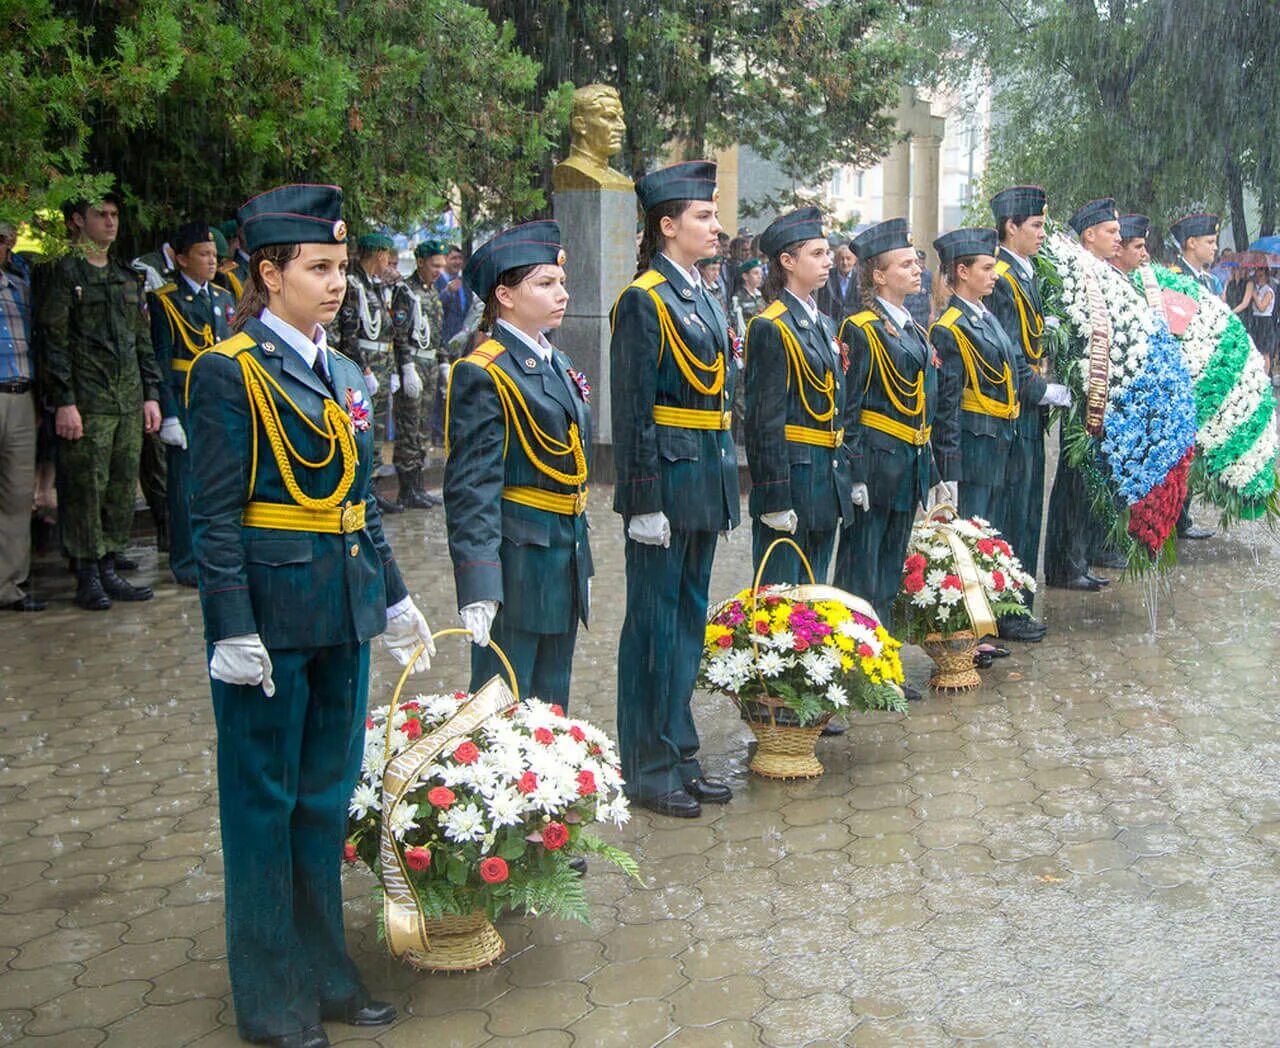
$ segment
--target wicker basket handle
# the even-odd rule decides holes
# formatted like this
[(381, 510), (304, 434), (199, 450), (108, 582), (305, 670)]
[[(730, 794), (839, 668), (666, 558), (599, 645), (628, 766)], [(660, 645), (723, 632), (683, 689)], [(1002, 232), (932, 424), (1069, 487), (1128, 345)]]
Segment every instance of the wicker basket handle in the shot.
[[(781, 536), (773, 541), (767, 548), (757, 569), (751, 593), (751, 602), (752, 622), (758, 607), (758, 596), (764, 571), (770, 557), (779, 545), (789, 545), (794, 549), (809, 578), (811, 586), (816, 584), (815, 577), (807, 557), (799, 545), (791, 537)], [(753, 659), (757, 675), (767, 696), (768, 684), (759, 668), (759, 648), (754, 627), (747, 630), (752, 645)], [(770, 710), (771, 722), (773, 718), (772, 707)]]
[[(393, 692), (387, 719), (386, 741), (384, 751), (384, 766), (390, 759), (393, 720), (403, 689), (417, 659), (425, 650), (425, 644), (419, 644), (415, 649), (405, 665)], [(489, 646), (497, 657), (506, 673), (513, 696), (519, 701), (519, 695), (517, 678), (509, 659), (496, 642), (491, 637)], [(470, 636), (470, 630), (462, 627), (450, 627), (432, 633), (432, 641), (447, 636), (465, 635)]]

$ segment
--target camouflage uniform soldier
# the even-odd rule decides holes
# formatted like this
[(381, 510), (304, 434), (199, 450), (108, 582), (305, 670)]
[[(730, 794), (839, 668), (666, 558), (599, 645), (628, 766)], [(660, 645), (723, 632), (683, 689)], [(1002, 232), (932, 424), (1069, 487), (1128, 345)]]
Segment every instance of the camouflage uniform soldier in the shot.
[(59, 437), (59, 499), (62, 542), (77, 574), (76, 603), (89, 610), (106, 610), (113, 599), (131, 601), (151, 599), (151, 589), (133, 586), (117, 575), (116, 558), (126, 547), (131, 529), (143, 433), (156, 434), (160, 425), (159, 394), (161, 379), (153, 353), (142, 283), (137, 274), (107, 255), (119, 229), (119, 198), (110, 193), (96, 204), (81, 201), (67, 209), (79, 250), (54, 263), (39, 315), (43, 338), (45, 392), (56, 408), (55, 428)]
[(416, 271), (394, 289), (392, 304), (397, 358), (407, 351), (411, 361), (401, 367), (401, 388), (394, 400), (396, 437), (394, 459), (399, 477), (399, 504), (406, 508), (428, 508), (441, 503), (441, 499), (424, 491), (424, 475), (437, 377), (437, 363), (443, 350), (442, 329), (443, 309), (435, 283), (445, 261), (444, 246), (427, 240), (415, 249)]
[[(381, 444), (387, 437), (387, 425), (393, 400), (400, 386), (400, 371), (409, 361), (407, 347), (395, 345), (388, 290), (380, 277), (388, 266), (394, 243), (385, 234), (366, 234), (357, 240), (358, 259), (347, 275), (348, 289), (337, 318), (338, 349), (360, 366), (372, 401), (375, 427), (375, 467), (382, 462)], [(376, 493), (378, 504), (383, 513), (401, 513), (401, 506)]]

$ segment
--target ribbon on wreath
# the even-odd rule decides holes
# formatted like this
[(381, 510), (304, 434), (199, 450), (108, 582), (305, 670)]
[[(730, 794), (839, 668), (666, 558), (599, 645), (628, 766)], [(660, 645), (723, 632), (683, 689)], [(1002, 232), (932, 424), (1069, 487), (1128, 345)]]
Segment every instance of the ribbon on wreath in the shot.
[[(383, 909), (386, 942), (393, 956), (401, 958), (409, 951), (427, 951), (429, 944), (420, 899), (409, 877), (402, 850), (391, 831), (391, 813), (417, 781), (419, 773), (454, 740), (470, 735), (488, 719), (517, 705), (517, 699), (504, 681), (495, 675), (445, 723), (419, 740), (388, 763), (383, 776), (382, 805), (383, 818), (379, 847), (383, 886)], [(394, 705), (388, 714), (387, 729), (390, 734), (394, 713)]]
[(940, 525), (940, 530), (952, 554), (956, 567), (956, 573), (961, 580), (963, 602), (976, 638), (997, 634), (998, 627), (971, 551), (964, 541), (954, 530), (951, 523), (958, 514), (954, 507), (947, 505), (935, 507), (929, 517)]
[(1087, 269), (1083, 276), (1090, 322), (1090, 335), (1088, 359), (1088, 371), (1085, 384), (1085, 428), (1090, 435), (1097, 436), (1102, 433), (1109, 388), (1109, 360), (1112, 337), (1112, 327), (1109, 313), (1098, 277)]
[(1151, 309), (1166, 321), (1171, 332), (1176, 337), (1181, 338), (1199, 309), (1199, 304), (1195, 298), (1170, 288), (1161, 288), (1154, 268), (1150, 265), (1143, 265), (1138, 271), (1142, 290)]

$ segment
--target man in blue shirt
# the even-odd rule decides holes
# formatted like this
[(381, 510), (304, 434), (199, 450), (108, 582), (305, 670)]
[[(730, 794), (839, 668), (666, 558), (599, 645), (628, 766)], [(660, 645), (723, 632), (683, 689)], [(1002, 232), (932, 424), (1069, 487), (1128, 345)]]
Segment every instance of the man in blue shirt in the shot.
[(437, 287), (443, 310), (443, 339), (446, 343), (462, 329), (471, 301), (471, 294), (463, 284), (461, 277), (463, 262), (463, 255), (460, 246), (451, 244), (448, 248), (444, 270), (437, 279)]

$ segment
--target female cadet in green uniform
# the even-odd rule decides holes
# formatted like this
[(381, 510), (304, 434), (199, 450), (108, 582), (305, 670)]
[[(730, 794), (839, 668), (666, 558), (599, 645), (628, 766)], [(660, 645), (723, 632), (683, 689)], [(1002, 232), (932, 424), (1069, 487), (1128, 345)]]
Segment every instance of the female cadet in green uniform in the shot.
[(190, 587), (197, 586), (196, 569), (192, 549), (189, 504), (191, 469), (187, 435), (186, 386), (191, 364), (198, 355), (230, 335), (236, 302), (228, 291), (212, 282), (217, 274), (217, 250), (213, 231), (204, 222), (191, 222), (177, 229), (172, 242), (178, 269), (174, 280), (148, 295), (152, 341), (163, 379), (160, 397), (162, 420), (158, 435), (167, 452), (167, 502), (170, 537), (168, 560), (175, 581)]
[(215, 711), (229, 969), (239, 1032), (246, 1040), (288, 1048), (319, 1048), (328, 1043), (321, 1020), (376, 1026), (393, 1020), (395, 1009), (370, 999), (345, 948), (338, 857), (345, 837), (347, 806), (363, 757), (370, 639), (381, 632), (397, 661), (406, 663), (420, 642), (433, 652), (427, 625), (406, 590), (384, 533), (371, 486), (374, 451), (368, 395), (360, 367), (327, 346), (323, 326), (333, 320), (345, 292), (346, 251), (341, 189), (293, 184), (251, 198), (238, 212), (252, 265), (234, 335), (198, 357), (190, 372), (189, 412), (193, 477), (191, 515)]
[[(781, 534), (790, 534), (807, 558), (816, 579), (826, 582), (840, 520), (852, 517), (847, 450), (843, 447), (844, 373), (833, 322), (818, 310), (812, 293), (825, 285), (832, 264), (818, 208), (806, 207), (777, 218), (760, 236), (760, 247), (771, 258), (765, 292), (771, 303), (748, 325), (746, 341), (746, 449), (752, 483), (749, 504), (752, 519), (753, 563), (757, 569), (769, 545)], [(785, 545), (771, 555), (763, 577), (766, 582), (804, 582), (798, 556)]]
[(698, 279), (695, 263), (718, 251), (715, 164), (695, 160), (647, 174), (635, 183), (645, 216), (637, 277), (621, 294), (612, 313), (611, 400), (617, 480), (613, 505), (625, 523), (626, 611), (619, 644), (618, 723), (622, 768), (629, 795), (642, 805), (669, 816), (697, 817), (701, 802), (726, 803), (732, 796), (727, 785), (705, 778), (696, 756), (699, 744), (689, 705), (703, 648), (710, 576), (718, 534), (737, 525), (740, 513), (736, 454), (730, 431), (735, 369), (726, 317)]
[[(905, 219), (892, 219), (865, 230), (850, 246), (860, 261), (864, 310), (843, 320), (838, 339), (848, 350), (844, 443), (850, 460), (853, 504), (864, 510), (845, 522), (837, 555), (835, 584), (870, 601), (887, 627), (892, 628), (892, 606), (900, 584), (906, 551), (917, 505), (926, 501), (933, 484), (939, 497), (951, 499), (959, 465), (955, 407), (959, 391), (939, 386), (937, 362), (924, 334), (904, 306), (905, 298), (919, 291), (922, 271)], [(916, 689), (905, 687), (907, 698), (920, 698)]]
[(467, 262), (462, 279), (487, 307), (483, 327), (493, 335), (451, 370), (446, 409), (447, 460), (444, 479), (445, 512), (460, 615), (473, 637), (471, 690), (502, 670), (489, 645), (491, 637), (513, 663), (521, 697), (532, 696), (567, 707), (578, 621), (587, 624), (589, 580), (593, 572), (586, 515), (587, 449), (590, 443), (589, 385), (567, 356), (549, 343), (542, 332), (560, 327), (567, 303), (559, 225), (544, 220), (506, 230), (479, 248)]

